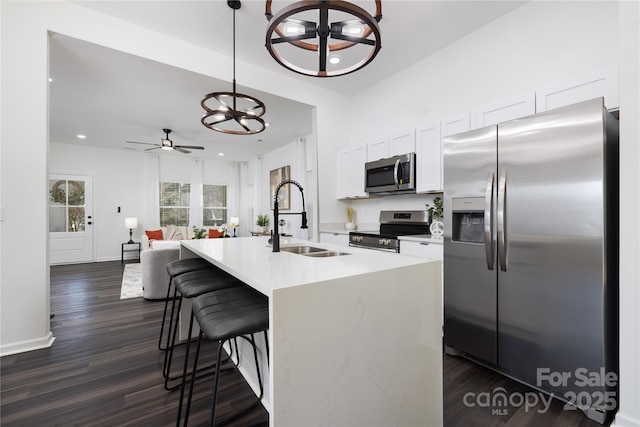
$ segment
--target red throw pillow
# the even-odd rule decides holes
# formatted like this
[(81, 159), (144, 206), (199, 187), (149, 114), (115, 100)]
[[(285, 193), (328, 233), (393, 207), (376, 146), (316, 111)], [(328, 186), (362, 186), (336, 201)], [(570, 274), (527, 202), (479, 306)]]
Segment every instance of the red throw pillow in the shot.
[(161, 229), (157, 229), (159, 230), (145, 230), (146, 235), (148, 236), (149, 240), (163, 240), (163, 234)]
[(209, 229), (209, 232), (208, 237), (211, 238), (219, 238), (220, 236), (220, 232), (216, 229)]

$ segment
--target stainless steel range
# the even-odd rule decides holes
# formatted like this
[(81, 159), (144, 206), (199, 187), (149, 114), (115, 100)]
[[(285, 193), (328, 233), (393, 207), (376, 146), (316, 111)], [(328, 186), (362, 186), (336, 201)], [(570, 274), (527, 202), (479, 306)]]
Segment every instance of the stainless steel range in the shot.
[(430, 234), (428, 219), (428, 213), (425, 211), (381, 211), (379, 220), (380, 224), (379, 234), (374, 233), (356, 232), (350, 232), (349, 237), (349, 246), (358, 247), (386, 251), (399, 253), (400, 249), (400, 243), (397, 236)]

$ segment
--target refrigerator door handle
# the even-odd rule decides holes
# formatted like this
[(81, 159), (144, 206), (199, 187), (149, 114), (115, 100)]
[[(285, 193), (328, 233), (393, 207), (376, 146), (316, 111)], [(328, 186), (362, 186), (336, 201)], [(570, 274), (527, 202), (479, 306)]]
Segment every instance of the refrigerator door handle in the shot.
[(494, 177), (494, 173), (490, 172), (487, 179), (487, 183), (485, 193), (484, 223), (484, 239), (486, 254), (487, 267), (490, 271), (494, 269), (493, 233), (493, 197)]
[(507, 263), (508, 259), (507, 252), (506, 229), (506, 194), (507, 178), (506, 169), (503, 169), (500, 174), (498, 189), (497, 223), (497, 227), (498, 251), (501, 271), (507, 271)]

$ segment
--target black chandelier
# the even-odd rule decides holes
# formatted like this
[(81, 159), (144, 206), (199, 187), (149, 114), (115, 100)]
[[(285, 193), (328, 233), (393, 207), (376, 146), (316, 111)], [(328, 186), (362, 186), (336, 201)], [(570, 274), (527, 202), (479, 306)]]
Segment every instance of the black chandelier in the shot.
[[(288, 5), (274, 16), (271, 11), (271, 0), (267, 0), (265, 14), (269, 22), (265, 42), (267, 49), (273, 58), (284, 67), (300, 74), (317, 77), (332, 77), (348, 74), (361, 69), (373, 60), (381, 48), (381, 38), (378, 23), (382, 18), (381, 1), (375, 0), (376, 14), (372, 16), (359, 6), (342, 0), (304, 0)], [(313, 21), (317, 13), (317, 22)]]
[[(261, 116), (265, 114), (266, 109), (265, 104), (256, 98), (246, 95), (240, 94), (236, 92), (235, 65), (235, 47), (236, 43), (235, 28), (235, 13), (241, 6), (241, 1), (228, 0), (227, 4), (233, 11), (233, 87), (232, 92), (215, 92), (207, 94), (201, 101), (201, 105), (205, 112), (201, 119), (203, 125), (213, 130), (224, 133), (239, 135), (249, 135), (261, 132), (265, 129), (265, 123)], [(213, 100), (217, 101), (218, 105), (212, 108), (208, 106)]]

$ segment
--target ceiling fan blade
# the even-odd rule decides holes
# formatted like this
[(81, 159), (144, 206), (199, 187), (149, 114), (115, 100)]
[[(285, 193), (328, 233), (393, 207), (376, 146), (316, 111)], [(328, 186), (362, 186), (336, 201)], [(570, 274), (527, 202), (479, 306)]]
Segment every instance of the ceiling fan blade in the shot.
[(204, 150), (204, 147), (200, 146), (194, 146), (178, 145), (174, 145), (174, 148), (183, 148), (197, 150)]
[(183, 153), (187, 154), (191, 152), (189, 151), (177, 146), (174, 146), (173, 149), (182, 153)]
[(149, 151), (161, 148), (160, 146), (158, 146), (151, 148), (143, 150), (145, 151)]
[(143, 142), (131, 141), (124, 141), (127, 143), (140, 144), (147, 145), (151, 145), (158, 146), (158, 144), (147, 143)]

